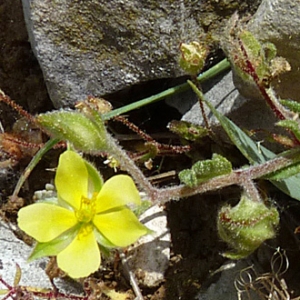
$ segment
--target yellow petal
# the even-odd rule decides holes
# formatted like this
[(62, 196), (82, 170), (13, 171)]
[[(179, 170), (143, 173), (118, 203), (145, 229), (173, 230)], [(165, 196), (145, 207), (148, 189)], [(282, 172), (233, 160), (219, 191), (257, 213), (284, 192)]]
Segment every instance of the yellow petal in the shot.
[(59, 196), (74, 208), (79, 209), (82, 196), (87, 197), (88, 185), (88, 172), (85, 163), (83, 159), (80, 155), (73, 151), (68, 150), (60, 155), (59, 162), (56, 174), (55, 181), (55, 185)]
[(132, 203), (139, 205), (141, 202), (140, 198), (139, 193), (133, 181), (130, 176), (124, 175), (116, 175), (107, 180), (104, 184), (97, 197), (97, 201), (96, 212), (102, 212), (116, 207), (123, 206), (127, 204)]
[(71, 278), (79, 278), (86, 277), (92, 273), (98, 270), (100, 266), (101, 260), (99, 248), (94, 235), (92, 226), (87, 224), (85, 229), (84, 226), (79, 232), (75, 239), (71, 243), (68, 247), (65, 248), (62, 252), (57, 255), (57, 259), (58, 267), (68, 274)]
[(142, 225), (132, 211), (125, 207), (114, 211), (112, 209), (109, 213), (97, 214), (92, 221), (101, 234), (117, 247), (125, 247), (133, 243), (139, 238), (144, 235), (150, 231), (143, 225)]
[(29, 205), (19, 210), (18, 215), (18, 226), (25, 232), (41, 243), (50, 241), (77, 224), (77, 220), (75, 216), (74, 212), (71, 211), (56, 205), (45, 203), (37, 203), (35, 204)]

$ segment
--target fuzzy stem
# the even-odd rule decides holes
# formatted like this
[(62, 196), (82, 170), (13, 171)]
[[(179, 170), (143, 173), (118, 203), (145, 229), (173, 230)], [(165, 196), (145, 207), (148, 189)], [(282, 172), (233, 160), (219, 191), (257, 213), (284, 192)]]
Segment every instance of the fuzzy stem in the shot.
[(108, 134), (107, 135), (107, 143), (109, 151), (110, 154), (119, 162), (122, 169), (127, 171), (133, 178), (138, 185), (145, 191), (152, 201), (156, 198), (158, 190), (158, 189), (154, 188), (149, 181), (142, 172), (129, 157), (126, 152), (121, 149), (121, 148), (113, 138)]
[(201, 194), (206, 192), (220, 189), (229, 186), (233, 185), (237, 185), (244, 186), (245, 179), (247, 176), (249, 181), (259, 178), (296, 162), (294, 160), (284, 157), (278, 157), (274, 159), (260, 165), (250, 167), (246, 169), (239, 169), (229, 174), (221, 176), (216, 177), (205, 182), (193, 188), (190, 188), (184, 185), (174, 186), (176, 187), (164, 188), (157, 191), (155, 202), (161, 204), (163, 204), (171, 200), (178, 200), (185, 197), (192, 196), (197, 194)]
[(212, 131), (204, 108), (204, 104), (202, 91), (200, 83), (197, 81), (197, 77), (195, 76), (193, 76), (191, 77), (192, 81), (201, 93), (197, 93), (198, 99), (199, 104), (201, 112), (204, 122), (205, 126), (207, 130), (210, 135), (212, 134)]
[(0, 89), (0, 101), (1, 101), (5, 103), (11, 107), (21, 115), (25, 117), (27, 120), (33, 124), (36, 124), (35, 119), (33, 116), (26, 111), (19, 105), (16, 103), (9, 97)]
[(249, 198), (250, 199), (255, 202), (263, 202), (259, 193), (257, 189), (253, 180), (249, 179), (249, 174), (245, 174), (245, 179), (242, 183), (242, 185)]
[(182, 198), (199, 194), (233, 185), (239, 185), (246, 188), (257, 201), (261, 201), (259, 195), (255, 192), (249, 183), (253, 180), (271, 173), (296, 162), (300, 160), (299, 154), (299, 150), (292, 151), (288, 152), (281, 157), (277, 157), (260, 165), (252, 166), (246, 169), (239, 169), (229, 174), (213, 178), (193, 188), (182, 185), (158, 189), (152, 186), (148, 179), (144, 175), (142, 172), (128, 156), (125, 151), (123, 151), (114, 139), (108, 135), (108, 145), (109, 151), (119, 162), (121, 167), (129, 173), (140, 187), (145, 191), (150, 199), (156, 204), (163, 204), (172, 200), (178, 200)]

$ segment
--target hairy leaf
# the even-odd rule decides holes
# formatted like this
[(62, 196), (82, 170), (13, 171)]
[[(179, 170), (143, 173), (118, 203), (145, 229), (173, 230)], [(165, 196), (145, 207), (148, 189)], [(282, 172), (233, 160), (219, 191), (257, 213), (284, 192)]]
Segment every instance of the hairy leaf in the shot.
[(73, 144), (76, 149), (89, 152), (91, 151), (104, 150), (106, 149), (106, 133), (104, 123), (101, 128), (98, 123), (94, 122), (93, 120), (82, 113), (75, 111), (55, 111), (50, 113), (40, 114), (37, 118), (37, 122), (44, 128), (53, 136), (62, 140), (68, 141)]
[(232, 171), (232, 166), (230, 162), (225, 158), (218, 154), (214, 154), (211, 160), (198, 161), (194, 164), (191, 169), (182, 170), (179, 174), (179, 179), (189, 187), (194, 187), (201, 183), (217, 176), (228, 174)]
[(296, 101), (288, 100), (280, 100), (280, 103), (291, 110), (292, 111), (296, 113), (300, 113), (300, 103)]
[(193, 124), (185, 121), (181, 121), (173, 120), (168, 125), (169, 129), (173, 132), (177, 134), (181, 137), (187, 140), (194, 141), (200, 140), (200, 139), (208, 134), (208, 133), (207, 129), (202, 126)]
[(296, 163), (281, 169), (266, 176), (265, 178), (271, 180), (280, 180), (289, 178), (300, 173), (300, 163)]

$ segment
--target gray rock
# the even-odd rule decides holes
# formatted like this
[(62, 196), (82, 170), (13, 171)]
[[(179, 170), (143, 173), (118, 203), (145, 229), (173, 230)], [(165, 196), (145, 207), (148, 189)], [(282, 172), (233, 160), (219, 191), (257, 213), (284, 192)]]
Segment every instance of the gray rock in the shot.
[(180, 76), (182, 72), (178, 66), (178, 49), (180, 42), (187, 42), (198, 39), (203, 32), (204, 27), (212, 33), (217, 35), (226, 17), (228, 17), (237, 9), (248, 11), (257, 5), (260, 0), (250, 2), (241, 0), (231, 1), (181, 1), (147, 1), (133, 0), (129, 1), (115, 0), (108, 1), (100, 0), (89, 0), (81, 1), (67, 0), (57, 1), (23, 0), (24, 13), (32, 46), (41, 66), (50, 96), (55, 107), (70, 106), (76, 101), (84, 99), (89, 95), (99, 96), (120, 90), (133, 84), (154, 79)]
[[(257, 300), (262, 299), (259, 295), (251, 291), (247, 290), (246, 292), (246, 288), (236, 282), (239, 278), (241, 272), (244, 272), (244, 277), (245, 282), (249, 282), (251, 280), (246, 277), (247, 269), (251, 268), (245, 260), (241, 260), (236, 263), (227, 263), (222, 266), (224, 269), (221, 273), (220, 278), (216, 282), (211, 284), (207, 290), (201, 291), (195, 299), (200, 300), (212, 300), (210, 299), (219, 300), (236, 300), (247, 299)], [(248, 298), (247, 291), (249, 294), (250, 299)], [(240, 291), (240, 294), (237, 289), (237, 287)], [(248, 273), (251, 274), (251, 272)]]
[[(45, 270), (48, 259), (45, 258), (36, 260), (32, 262), (28, 263), (27, 260), (33, 248), (27, 245), (22, 241), (17, 238), (13, 232), (16, 229), (14, 224), (7, 224), (0, 219), (0, 240), (1, 246), (0, 269), (0, 275), (8, 284), (13, 285), (16, 272), (16, 264), (18, 264), (21, 269), (22, 276), (19, 285), (38, 289), (53, 289), (50, 281), (45, 272)], [(82, 291), (75, 281), (69, 282), (60, 279), (56, 279), (55, 282), (61, 293), (72, 294), (80, 294)], [(6, 287), (1, 284), (0, 290)]]
[[(254, 99), (250, 101), (243, 97), (235, 87), (232, 78), (232, 72), (229, 72), (214, 86), (205, 94), (205, 98), (212, 103), (219, 112), (233, 120), (236, 124), (242, 128), (250, 129), (257, 128), (263, 128), (267, 130), (273, 130), (276, 119), (270, 109), (262, 99)], [(187, 121), (200, 125), (203, 125), (203, 118), (200, 109), (199, 103), (196, 103), (181, 119)], [(204, 108), (208, 117), (212, 124), (218, 124), (216, 119), (207, 107)]]
[[(246, 100), (241, 96), (235, 87), (232, 80), (232, 72), (228, 72), (222, 79), (207, 92), (205, 94), (205, 98), (209, 101), (223, 114), (227, 115), (227, 114), (243, 104)], [(199, 103), (197, 102), (192, 108), (192, 109), (185, 114), (182, 118), (182, 120), (191, 122), (191, 123), (200, 125), (203, 124), (203, 118), (201, 112)], [(216, 120), (213, 116), (208, 107), (205, 105), (205, 111), (208, 117), (212, 122), (216, 122)]]
[(20, 284), (26, 286), (36, 287), (43, 288), (51, 288), (51, 284), (44, 271), (46, 264), (46, 260), (44, 259), (37, 260), (33, 262), (28, 264), (26, 261), (30, 254), (33, 249), (20, 240), (17, 239), (8, 225), (1, 221), (0, 226), (1, 254), (1, 277), (8, 283), (12, 285), (16, 271), (16, 263), (20, 266), (22, 273)]
[[(250, 100), (243, 97), (235, 87), (232, 77), (232, 72), (230, 72), (206, 93), (205, 94), (205, 99), (211, 102), (218, 111), (229, 118), (238, 126), (242, 129), (251, 130), (260, 129), (255, 135), (255, 139), (264, 146), (275, 152), (282, 151), (282, 147), (278, 144), (271, 142), (266, 139), (266, 132), (270, 132), (280, 134), (285, 134), (285, 131), (274, 124), (278, 121), (273, 113), (266, 103), (264, 99), (257, 97)], [(196, 103), (187, 113), (183, 115), (182, 120), (195, 124), (204, 126), (203, 118), (200, 109), (199, 103)], [(218, 121), (205, 105), (205, 111), (214, 132), (218, 134), (222, 140), (228, 140), (228, 137), (223, 130), (220, 130), (220, 126)]]
[(129, 248), (127, 254), (129, 267), (134, 273), (140, 284), (147, 287), (155, 287), (164, 280), (164, 274), (169, 265), (170, 253), (171, 238), (169, 230), (167, 226), (167, 217), (163, 207), (157, 205), (151, 207), (140, 216), (141, 222), (148, 228), (153, 231), (152, 233), (142, 237)]

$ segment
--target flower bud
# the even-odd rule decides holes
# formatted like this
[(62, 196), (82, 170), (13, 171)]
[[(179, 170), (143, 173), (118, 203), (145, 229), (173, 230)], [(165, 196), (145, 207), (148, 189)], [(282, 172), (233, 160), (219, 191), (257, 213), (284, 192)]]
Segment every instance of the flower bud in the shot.
[(179, 63), (182, 69), (191, 75), (198, 75), (203, 68), (205, 63), (206, 58), (208, 54), (208, 50), (207, 46), (194, 41), (189, 44), (182, 43), (180, 46), (180, 50), (181, 54), (180, 58)]
[(253, 201), (245, 195), (242, 195), (240, 202), (234, 207), (227, 206), (222, 207), (218, 215), (218, 230), (219, 236), (233, 248), (233, 251), (224, 253), (223, 256), (233, 259), (238, 259), (246, 257), (258, 248), (265, 240), (274, 238), (276, 232), (275, 228), (279, 223), (279, 214), (275, 207), (268, 208), (264, 203)]

